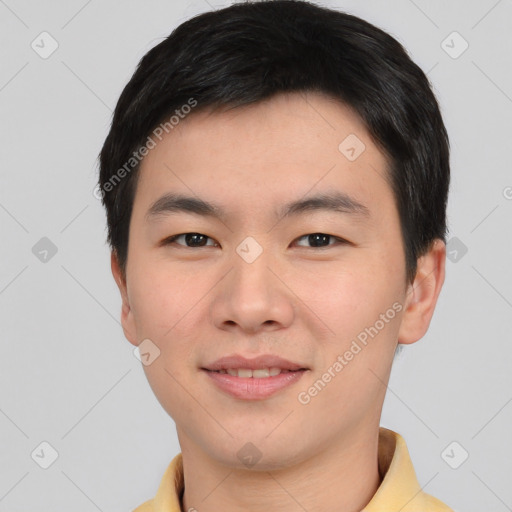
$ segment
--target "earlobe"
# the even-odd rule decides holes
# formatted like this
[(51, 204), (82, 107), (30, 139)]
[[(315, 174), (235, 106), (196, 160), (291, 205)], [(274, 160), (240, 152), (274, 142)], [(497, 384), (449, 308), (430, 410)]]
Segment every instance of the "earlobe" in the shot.
[(446, 247), (442, 240), (436, 239), (432, 244), (430, 250), (418, 259), (417, 271), (414, 282), (409, 288), (405, 300), (405, 307), (398, 337), (398, 343), (409, 344), (416, 342), (424, 336), (427, 331), (436, 306), (437, 300), (444, 282), (445, 275)]
[(135, 336), (136, 330), (133, 315), (130, 304), (128, 294), (126, 280), (122, 273), (117, 256), (113, 250), (111, 253), (111, 268), (114, 279), (120, 291), (122, 301), (121, 322), (125, 336), (129, 342), (136, 346), (138, 345), (136, 335)]

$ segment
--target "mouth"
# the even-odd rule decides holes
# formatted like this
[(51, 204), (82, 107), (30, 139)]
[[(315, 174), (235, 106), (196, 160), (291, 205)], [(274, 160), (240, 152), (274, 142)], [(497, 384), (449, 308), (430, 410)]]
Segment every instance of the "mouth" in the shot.
[(292, 370), (275, 367), (269, 368), (254, 369), (246, 368), (230, 368), (217, 370), (213, 370), (205, 369), (206, 371), (210, 371), (216, 373), (222, 374), (226, 374), (230, 375), (234, 377), (247, 378), (251, 378), (260, 379), (265, 378), (274, 377), (283, 373), (287, 373), (305, 371), (307, 368), (301, 368), (296, 370)]
[[(307, 370), (308, 368), (301, 364), (287, 360), (276, 355), (267, 354), (252, 358), (247, 358), (237, 354), (223, 357), (201, 368), (209, 371), (224, 372), (234, 376), (247, 377), (253, 376), (257, 378), (273, 376), (271, 374), (278, 375), (282, 372), (290, 371)], [(249, 373), (248, 370), (254, 371), (254, 375)]]
[(276, 356), (266, 355), (252, 359), (248, 359), (238, 355), (221, 358), (205, 367), (200, 368), (222, 392), (241, 400), (263, 400), (296, 383), (310, 369), (298, 363), (294, 363)]

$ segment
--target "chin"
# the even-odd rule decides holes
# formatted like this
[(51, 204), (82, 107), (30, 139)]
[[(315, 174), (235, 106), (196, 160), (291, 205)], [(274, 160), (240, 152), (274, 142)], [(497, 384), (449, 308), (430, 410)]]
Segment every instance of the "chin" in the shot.
[(285, 439), (275, 435), (274, 439), (268, 436), (268, 430), (261, 434), (255, 435), (239, 436), (222, 441), (210, 439), (202, 441), (203, 450), (206, 444), (208, 447), (205, 451), (211, 459), (231, 469), (257, 471), (277, 471), (300, 463), (308, 457), (304, 450), (298, 451), (297, 445), (303, 446), (303, 442), (299, 443), (293, 441), (288, 432), (284, 434)]

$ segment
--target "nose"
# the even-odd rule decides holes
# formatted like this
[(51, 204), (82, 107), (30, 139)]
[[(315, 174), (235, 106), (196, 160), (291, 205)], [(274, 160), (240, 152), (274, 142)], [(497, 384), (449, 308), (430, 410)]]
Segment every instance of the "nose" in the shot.
[(294, 302), (295, 298), (290, 288), (286, 283), (283, 266), (279, 264), (269, 251), (264, 251), (253, 261), (249, 258), (244, 259), (243, 252), (233, 254), (231, 269), (213, 290), (213, 296), (210, 308), (211, 317), (215, 326), (223, 330), (240, 331), (247, 334), (252, 334), (262, 331), (272, 331), (288, 327), (293, 321), (295, 311)]

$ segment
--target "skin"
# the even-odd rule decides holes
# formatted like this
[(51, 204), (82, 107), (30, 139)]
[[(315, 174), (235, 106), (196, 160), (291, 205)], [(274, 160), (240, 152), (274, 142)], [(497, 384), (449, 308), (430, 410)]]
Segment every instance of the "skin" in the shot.
[[(175, 422), (183, 457), (185, 488), (182, 510), (215, 511), (319, 511), (330, 510), (359, 511), (370, 501), (381, 482), (377, 461), (379, 421), (396, 345), (417, 342), (426, 333), (444, 280), (446, 247), (439, 239), (420, 260), (414, 283), (406, 283), (404, 249), (393, 193), (385, 178), (387, 159), (372, 141), (361, 120), (349, 108), (320, 93), (275, 95), (272, 99), (226, 112), (199, 112), (189, 115), (154, 148), (142, 162), (130, 226), (126, 281), (113, 252), (112, 271), (122, 296), (122, 323), (126, 338), (135, 345), (148, 338), (160, 349), (160, 356), (143, 368), (157, 399)], [(236, 399), (219, 390), (200, 368), (221, 357), (235, 354), (251, 358), (261, 354), (275, 354), (309, 368), (298, 382), (267, 399), (252, 401)], [(369, 219), (328, 211), (315, 211), (284, 219), (275, 218), (274, 210), (284, 203), (322, 192), (343, 191), (368, 207)], [(360, 332), (373, 324), (396, 302), (403, 308), (306, 406), (298, 401), (298, 394), (313, 385), (348, 348)], [(144, 218), (148, 209), (164, 192), (178, 192), (218, 203), (228, 212), (224, 221), (187, 213), (172, 213), (150, 223)], [(367, 147), (355, 161), (349, 161), (337, 147), (350, 134), (355, 134)], [(254, 238), (264, 250), (254, 262), (248, 264), (235, 250), (248, 235)], [(236, 454), (249, 441), (263, 454), (256, 465), (248, 469)], [(168, 236), (192, 232), (206, 235), (207, 245), (188, 245), (183, 236), (170, 245), (158, 245)], [(322, 232), (349, 241), (343, 244), (330, 237), (318, 248), (305, 235)]]

